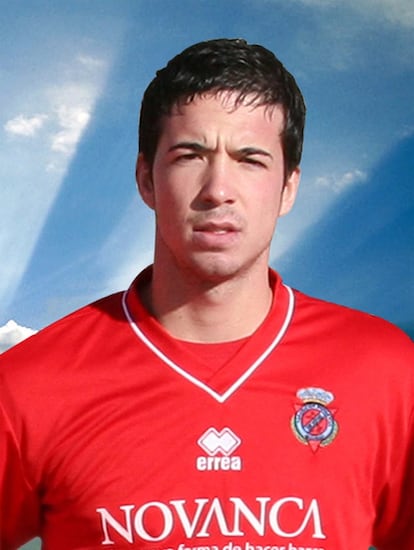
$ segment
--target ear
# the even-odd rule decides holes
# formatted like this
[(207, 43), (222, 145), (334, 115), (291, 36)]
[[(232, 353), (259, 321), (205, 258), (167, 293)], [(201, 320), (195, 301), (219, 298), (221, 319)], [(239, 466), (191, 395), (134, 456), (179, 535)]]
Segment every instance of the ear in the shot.
[(139, 153), (136, 164), (136, 180), (138, 189), (141, 196), (146, 205), (153, 209), (155, 204), (153, 183), (152, 178), (152, 172), (151, 167), (145, 158), (142, 153)]
[(282, 191), (281, 201), (280, 205), (279, 216), (283, 216), (290, 212), (295, 202), (300, 180), (300, 176), (301, 172), (299, 167), (296, 167), (289, 175), (287, 178)]

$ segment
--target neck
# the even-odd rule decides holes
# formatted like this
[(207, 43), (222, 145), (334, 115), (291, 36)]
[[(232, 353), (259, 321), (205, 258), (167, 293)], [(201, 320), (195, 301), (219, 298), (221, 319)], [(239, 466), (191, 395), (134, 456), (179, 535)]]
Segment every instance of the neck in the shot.
[(251, 335), (264, 320), (270, 309), (273, 297), (269, 282), (268, 268), (262, 269), (219, 282), (204, 281), (178, 272), (173, 275), (169, 269), (167, 277), (163, 275), (165, 271), (159, 268), (155, 262), (151, 284), (142, 291), (142, 300), (147, 308), (173, 337), (184, 340), (196, 342), (223, 342), (235, 340)]

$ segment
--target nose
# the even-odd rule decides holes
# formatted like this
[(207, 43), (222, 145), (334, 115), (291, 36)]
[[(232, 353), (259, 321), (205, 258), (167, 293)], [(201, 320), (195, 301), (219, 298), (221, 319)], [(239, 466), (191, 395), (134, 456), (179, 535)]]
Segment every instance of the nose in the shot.
[(202, 184), (199, 195), (199, 199), (205, 204), (216, 206), (225, 203), (233, 203), (235, 200), (235, 175), (231, 168), (231, 160), (223, 158), (215, 158), (210, 160), (203, 175)]

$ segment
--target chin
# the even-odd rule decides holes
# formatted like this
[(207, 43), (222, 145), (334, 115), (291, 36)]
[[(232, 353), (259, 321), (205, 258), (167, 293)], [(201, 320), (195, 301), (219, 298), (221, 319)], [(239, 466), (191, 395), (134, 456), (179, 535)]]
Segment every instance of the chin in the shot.
[(201, 282), (202, 281), (216, 285), (234, 278), (244, 271), (243, 269), (238, 265), (233, 262), (226, 261), (216, 258), (194, 263), (188, 268), (193, 273), (195, 278)]

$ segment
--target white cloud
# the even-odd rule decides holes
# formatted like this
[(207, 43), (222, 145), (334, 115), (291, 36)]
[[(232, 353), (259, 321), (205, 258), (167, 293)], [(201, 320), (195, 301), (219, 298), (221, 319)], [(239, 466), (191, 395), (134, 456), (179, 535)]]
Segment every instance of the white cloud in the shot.
[(88, 68), (94, 69), (95, 68), (102, 68), (106, 66), (106, 62), (102, 59), (93, 56), (80, 54), (77, 59), (83, 65)]
[(4, 128), (6, 132), (10, 134), (28, 137), (34, 136), (37, 132), (44, 124), (48, 117), (46, 114), (38, 114), (28, 117), (21, 114), (9, 120), (4, 124)]
[(0, 327), (0, 353), (1, 353), (32, 335), (37, 332), (33, 329), (18, 325), (15, 321), (11, 320), (4, 325)]
[(60, 130), (52, 135), (51, 146), (52, 151), (63, 153), (65, 155), (71, 155), (74, 151), (79, 140), (91, 117), (89, 105), (67, 105), (63, 104), (58, 107), (56, 113)]
[(378, 17), (380, 17), (393, 24), (399, 25), (403, 27), (414, 27), (414, 2), (411, 0), (348, 0), (351, 6), (357, 10)]
[(4, 130), (9, 134), (34, 138), (42, 126), (45, 131), (42, 136), (42, 141), (46, 137), (49, 148), (49, 159), (45, 166), (45, 171), (61, 173), (73, 154), (91, 118), (91, 114), (97, 91), (92, 83), (86, 84), (75, 84), (63, 85), (48, 92), (48, 108), (49, 114), (38, 114), (31, 116), (18, 115), (4, 124)]
[(78, 144), (87, 126), (91, 119), (93, 108), (100, 90), (102, 75), (98, 78), (92, 75), (92, 71), (86, 75), (79, 75), (71, 81), (66, 82), (61, 85), (49, 88), (46, 93), (51, 109), (50, 119), (52, 123), (49, 130), (50, 147), (55, 156), (48, 164), (48, 171), (52, 165), (59, 167), (63, 162), (67, 162), (75, 152)]
[(340, 176), (330, 175), (321, 176), (316, 179), (315, 184), (318, 187), (322, 187), (329, 188), (335, 192), (335, 193), (339, 193), (352, 186), (356, 184), (366, 182), (367, 176), (365, 172), (358, 170), (352, 170), (354, 171), (349, 171)]
[(31, 139), (19, 140), (13, 139), (5, 140), (0, 149), (0, 179), (5, 183), (0, 186), (0, 218), (7, 231), (0, 234), (0, 257), (7, 260), (0, 263), (0, 300), (3, 310), (10, 303), (27, 266), (44, 223), (58, 193), (71, 160), (86, 129), (92, 118), (93, 110), (103, 88), (110, 63), (92, 63), (93, 58), (87, 55), (82, 63), (77, 56), (48, 67), (49, 79), (43, 71), (41, 79), (31, 75), (29, 81), (23, 80), (16, 89), (25, 91), (15, 95), (9, 105), (3, 103), (2, 108), (9, 113), (4, 119), (3, 135), (27, 136)]
[(18, 114), (6, 122), (3, 127), (7, 134), (28, 137), (39, 137), (39, 130), (43, 128), (41, 144), (45, 147), (49, 147), (50, 157), (45, 166), (46, 171), (52, 171), (62, 173), (64, 167), (74, 153), (84, 131), (90, 121), (93, 107), (100, 92), (107, 69), (107, 64), (104, 60), (88, 55), (80, 54), (72, 63), (66, 65), (64, 77), (60, 83), (45, 87), (38, 101), (42, 104), (43, 114)]
[(345, 3), (341, 0), (296, 0), (304, 5), (321, 9), (328, 8), (330, 9), (344, 6), (377, 20), (382, 20), (391, 24), (401, 26), (406, 28), (410, 28), (414, 26), (414, 2), (411, 0), (349, 0)]
[(293, 211), (287, 216), (281, 218), (278, 222), (275, 238), (272, 243), (270, 258), (270, 263), (278, 265), (288, 265), (290, 258), (289, 252), (301, 239), (306, 238), (306, 231), (316, 224), (336, 201), (341, 193), (355, 185), (362, 185), (367, 179), (367, 173), (357, 169), (345, 171), (340, 176), (334, 173), (330, 174), (327, 168), (327, 175), (312, 178), (306, 181), (305, 177), (295, 205)]

